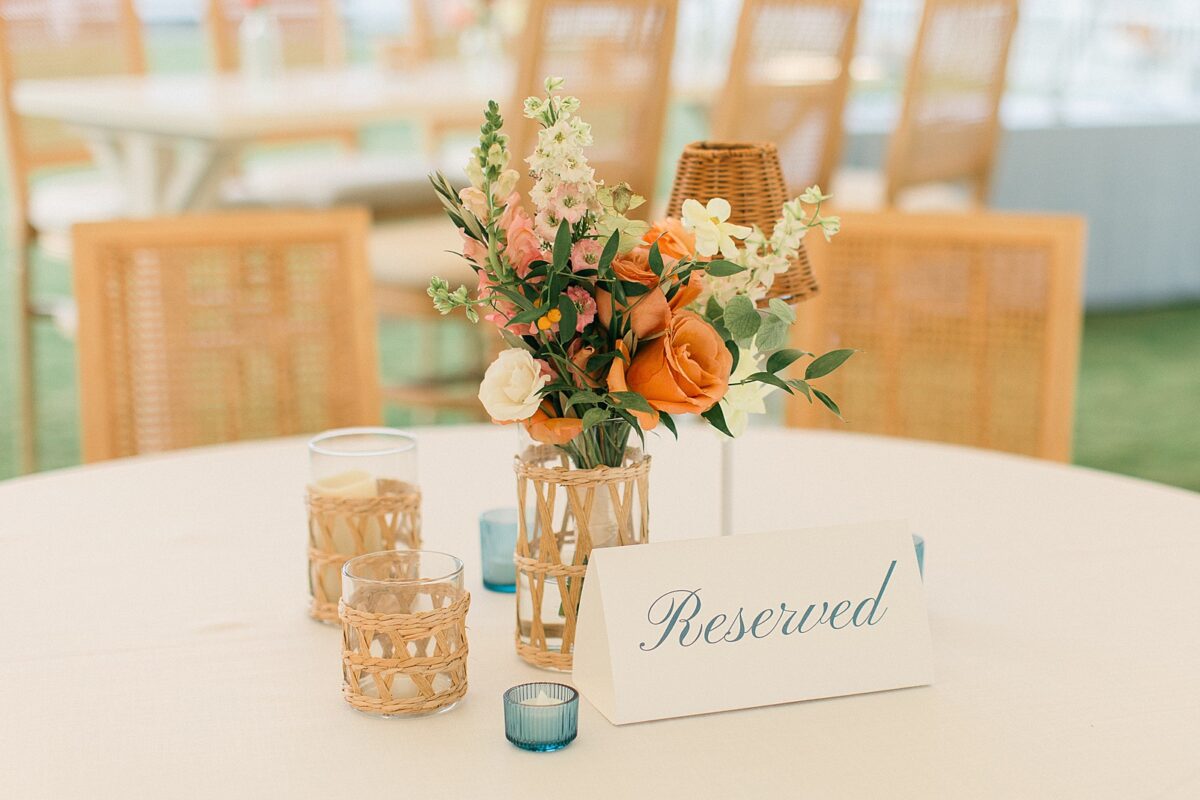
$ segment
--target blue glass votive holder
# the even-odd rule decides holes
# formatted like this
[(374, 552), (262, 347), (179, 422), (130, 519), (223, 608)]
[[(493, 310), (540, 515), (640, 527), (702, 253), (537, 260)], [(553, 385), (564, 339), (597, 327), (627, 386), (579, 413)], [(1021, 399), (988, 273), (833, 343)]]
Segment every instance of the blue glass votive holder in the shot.
[(913, 541), (920, 574), (923, 580), (924, 569), (925, 541), (923, 537), (919, 535), (913, 534), (912, 537)]
[(507, 690), (503, 695), (506, 739), (519, 748), (539, 752), (547, 752), (562, 749), (571, 743), (577, 736), (578, 702), (578, 692), (570, 686), (547, 682), (536, 682), (518, 685)]
[(514, 562), (514, 554), (518, 531), (518, 517), (516, 508), (497, 508), (482, 513), (479, 519), (483, 583), (486, 589), (498, 592), (515, 593), (516, 576)]

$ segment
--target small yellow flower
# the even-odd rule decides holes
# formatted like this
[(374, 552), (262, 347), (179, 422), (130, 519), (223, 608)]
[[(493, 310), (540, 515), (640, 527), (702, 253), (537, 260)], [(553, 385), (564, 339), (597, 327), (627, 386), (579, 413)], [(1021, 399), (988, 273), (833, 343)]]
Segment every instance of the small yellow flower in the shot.
[(557, 308), (553, 308), (545, 315), (553, 325), (560, 322), (562, 315), (561, 311)]
[(548, 330), (552, 327), (553, 323), (549, 319), (548, 315), (540, 317), (537, 321), (537, 328), (544, 331)]

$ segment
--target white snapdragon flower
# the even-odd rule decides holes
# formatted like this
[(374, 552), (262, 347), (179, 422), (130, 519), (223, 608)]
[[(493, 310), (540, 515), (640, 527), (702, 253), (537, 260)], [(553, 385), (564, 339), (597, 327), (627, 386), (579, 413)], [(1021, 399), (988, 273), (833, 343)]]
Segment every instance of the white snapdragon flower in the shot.
[(775, 387), (755, 381), (742, 385), (734, 385), (760, 370), (760, 355), (751, 350), (747, 350), (742, 353), (737, 367), (730, 376), (730, 387), (721, 402), (722, 409), (729, 431), (736, 437), (741, 436), (747, 428), (750, 414), (766, 414), (765, 399)]
[(499, 352), (497, 359), (487, 368), (477, 396), (487, 412), (494, 420), (501, 422), (525, 420), (533, 416), (541, 402), (541, 390), (550, 382), (550, 377), (528, 351), (516, 347)]
[(702, 257), (711, 257), (719, 251), (725, 258), (736, 258), (738, 251), (735, 239), (743, 239), (752, 232), (749, 227), (734, 224), (727, 221), (732, 211), (729, 202), (722, 198), (712, 198), (705, 207), (693, 199), (686, 200), (682, 207), (682, 218), (684, 227), (694, 232), (696, 239), (696, 252)]

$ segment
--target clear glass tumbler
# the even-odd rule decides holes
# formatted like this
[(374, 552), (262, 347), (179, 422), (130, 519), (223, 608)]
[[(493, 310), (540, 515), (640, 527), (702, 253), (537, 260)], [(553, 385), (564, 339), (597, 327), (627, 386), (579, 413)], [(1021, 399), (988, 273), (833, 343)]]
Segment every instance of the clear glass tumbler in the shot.
[(452, 555), (429, 551), (386, 551), (359, 556), (346, 562), (343, 568), (340, 618), (343, 630), (343, 695), (349, 704), (360, 711), (386, 717), (413, 717), (448, 711), (467, 691), (467, 652), (466, 615), (470, 597), (463, 587), (463, 563)]
[(389, 428), (352, 428), (327, 431), (309, 442), (311, 481), (308, 487), (309, 535), (309, 583), (313, 617), (333, 624), (337, 619), (337, 602), (341, 588), (340, 569), (347, 559), (367, 553), (400, 548), (420, 548), (420, 496), (417, 474), (417, 441), (412, 435)]

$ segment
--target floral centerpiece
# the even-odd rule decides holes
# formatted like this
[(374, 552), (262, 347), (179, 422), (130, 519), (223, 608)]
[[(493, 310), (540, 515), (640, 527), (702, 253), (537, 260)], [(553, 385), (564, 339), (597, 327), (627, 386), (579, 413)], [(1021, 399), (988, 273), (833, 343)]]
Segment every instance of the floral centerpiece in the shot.
[[(610, 186), (596, 180), (585, 153), (593, 134), (579, 114), (580, 100), (558, 94), (563, 82), (552, 77), (545, 82), (546, 96), (526, 99), (523, 114), (541, 124), (534, 152), (525, 159), (532, 182), (528, 209), (516, 189), (521, 176), (512, 162), (497, 103), (489, 103), (479, 141), (465, 170), (472, 185), (456, 192), (440, 173), (432, 178), (437, 194), (463, 238), (463, 255), (479, 277), (474, 291), (434, 278), (428, 292), (443, 315), (461, 308), (470, 320), (496, 324), (508, 346), (486, 370), (478, 397), (494, 422), (521, 424), (533, 440), (563, 456), (568, 469), (596, 471), (596, 480), (626, 480), (630, 492), (636, 479), (620, 469), (649, 462), (630, 447), (630, 438), (660, 427), (675, 434), (677, 415), (695, 415), (730, 437), (744, 430), (749, 413), (763, 413), (765, 395), (776, 389), (817, 400), (838, 414), (837, 404), (811, 383), (840, 366), (854, 351), (837, 350), (818, 356), (785, 346), (795, 310), (778, 299), (763, 303), (774, 276), (786, 270), (807, 232), (817, 227), (829, 238), (838, 231), (838, 218), (819, 213), (827, 197), (815, 186), (783, 206), (772, 233), (730, 223), (731, 205), (721, 198), (683, 203), (682, 218), (649, 223), (629, 216), (645, 202), (625, 183)], [(630, 534), (632, 510), (615, 488), (573, 505), (561, 523), (540, 507), (540, 524), (524, 526), (560, 548), (553, 558), (539, 560), (519, 537), (517, 571), (543, 563), (574, 564), (580, 580), (563, 579), (562, 569), (542, 570), (557, 580), (565, 629), (556, 637), (543, 631), (542, 649), (568, 652), (582, 570), (591, 547), (644, 540), (644, 512), (640, 535)], [(803, 377), (785, 377), (785, 370), (807, 357)], [(596, 508), (607, 508), (608, 524), (595, 522)], [(540, 628), (535, 619), (526, 639), (537, 642)], [(576, 553), (563, 552), (564, 540), (575, 538)], [(532, 594), (540, 599), (544, 586), (532, 585)]]

